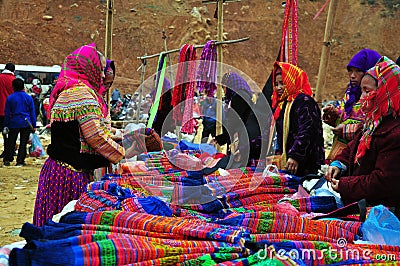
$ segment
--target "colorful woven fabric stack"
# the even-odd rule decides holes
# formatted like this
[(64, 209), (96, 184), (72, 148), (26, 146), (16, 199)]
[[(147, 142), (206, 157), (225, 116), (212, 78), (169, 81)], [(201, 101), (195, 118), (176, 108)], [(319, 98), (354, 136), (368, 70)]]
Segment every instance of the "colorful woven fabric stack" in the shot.
[[(379, 254), (389, 260), (400, 255), (400, 247), (361, 244), (356, 246), (353, 242), (360, 238), (361, 222), (337, 220), (315, 220), (310, 218), (320, 216), (316, 211), (327, 213), (336, 208), (335, 201), (330, 197), (291, 197), (295, 193), (299, 196), (296, 189), (300, 182), (299, 178), (281, 173), (264, 177), (248, 168), (226, 170), (224, 177), (216, 173), (204, 177), (201, 172), (184, 171), (167, 174), (137, 175), (121, 175), (109, 180), (98, 181), (90, 184), (87, 193), (82, 195), (75, 206), (77, 211), (64, 215), (59, 223), (49, 222), (40, 228), (25, 223), (20, 234), (29, 242), (24, 249), (14, 249), (10, 257), (15, 265), (55, 263), (56, 259), (62, 265), (119, 265), (124, 264), (147, 265), (282, 265), (369, 264), (383, 262), (376, 255), (355, 257), (352, 253), (363, 254)], [(254, 178), (259, 186), (253, 187)]]
[[(11, 256), (12, 265), (25, 265), (29, 264), (40, 265), (131, 265), (174, 265), (190, 259), (194, 259), (206, 254), (214, 254), (223, 257), (223, 253), (229, 258), (239, 258), (247, 255), (247, 249), (238, 241), (243, 233), (233, 228), (223, 228), (219, 226), (206, 226), (209, 233), (204, 235), (196, 233), (200, 230), (192, 230), (199, 227), (202, 223), (193, 226), (191, 222), (181, 225), (165, 221), (162, 216), (155, 220), (150, 217), (139, 216), (137, 220), (130, 215), (115, 215), (113, 219), (109, 219), (109, 213), (105, 212), (99, 217), (86, 217), (87, 221), (102, 222), (108, 221), (128, 228), (126, 222), (140, 226), (146, 221), (150, 223), (148, 229), (153, 227), (158, 234), (151, 236), (136, 235), (134, 230), (112, 233), (109, 227), (92, 227), (92, 231), (83, 230), (67, 224), (62, 224), (62, 229), (50, 225), (40, 231), (32, 225), (23, 227), (23, 234), (29, 238), (30, 246), (23, 249), (14, 249)], [(173, 234), (169, 234), (169, 225), (173, 225), (178, 231), (181, 227), (188, 235), (197, 235), (196, 239), (192, 237), (188, 240), (181, 239), (179, 232), (176, 239)], [(75, 236), (64, 237), (64, 235), (71, 235), (70, 231), (74, 231)], [(218, 235), (222, 235), (220, 241), (210, 240), (207, 239), (219, 239)], [(81, 219), (74, 217), (72, 223)], [(41, 241), (45, 235), (48, 241)], [(168, 227), (163, 230), (163, 225)]]
[(150, 157), (145, 160), (147, 166), (149, 170), (157, 170), (158, 172), (163, 174), (168, 173), (172, 173), (180, 170), (175, 168), (169, 161), (168, 156), (167, 158), (165, 154), (162, 156), (158, 157)]

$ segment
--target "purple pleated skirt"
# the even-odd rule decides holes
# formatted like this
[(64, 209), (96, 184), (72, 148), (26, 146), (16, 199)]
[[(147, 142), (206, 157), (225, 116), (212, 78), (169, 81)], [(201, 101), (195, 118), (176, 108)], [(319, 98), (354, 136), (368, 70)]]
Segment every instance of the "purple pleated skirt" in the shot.
[(68, 167), (62, 165), (49, 157), (45, 162), (41, 170), (38, 183), (38, 187), (34, 209), (33, 224), (41, 227), (47, 220), (52, 218), (56, 214), (61, 212), (64, 206), (73, 200), (77, 200), (81, 194), (87, 190), (87, 185), (89, 181), (90, 175), (89, 173), (75, 171)]

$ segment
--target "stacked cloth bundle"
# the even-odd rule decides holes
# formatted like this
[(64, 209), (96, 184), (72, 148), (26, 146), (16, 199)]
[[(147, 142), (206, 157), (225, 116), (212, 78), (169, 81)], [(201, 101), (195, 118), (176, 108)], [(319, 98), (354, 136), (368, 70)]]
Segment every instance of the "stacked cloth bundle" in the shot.
[[(89, 184), (88, 191), (81, 196), (75, 206), (75, 211), (65, 214), (58, 224), (49, 220), (41, 228), (28, 223), (23, 225), (20, 236), (25, 238), (27, 243), (23, 249), (15, 248), (10, 252), (10, 265), (216, 265), (285, 265), (372, 264), (386, 261), (400, 256), (400, 247), (386, 245), (366, 244), (354, 244), (360, 237), (362, 222), (355, 220), (323, 219), (311, 219), (337, 210), (335, 198), (327, 196), (316, 196), (300, 197), (297, 189), (302, 179), (283, 173), (260, 177), (261, 173), (255, 172), (250, 168), (242, 168), (215, 172), (211, 175), (202, 176), (201, 172), (183, 171), (165, 174), (139, 175), (129, 174)], [(166, 193), (170, 193), (170, 201), (165, 200)], [(255, 178), (260, 186), (254, 186)]]

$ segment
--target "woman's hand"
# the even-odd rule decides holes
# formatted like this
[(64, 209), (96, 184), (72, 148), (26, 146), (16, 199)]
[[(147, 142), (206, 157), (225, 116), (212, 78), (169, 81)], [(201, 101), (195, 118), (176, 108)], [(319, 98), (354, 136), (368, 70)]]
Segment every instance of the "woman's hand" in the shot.
[(339, 116), (338, 111), (333, 105), (330, 104), (328, 105), (322, 109), (323, 113), (322, 118), (325, 123), (333, 127), (337, 126), (336, 125), (336, 122)]
[(115, 141), (122, 141), (123, 137), (123, 129), (115, 129), (114, 127), (114, 133), (112, 129), (111, 131), (113, 135), (112, 134), (112, 139)]
[(125, 158), (128, 159), (129, 159), (141, 153), (142, 152), (138, 151), (137, 146), (134, 142), (132, 145), (133, 146), (127, 147), (125, 149)]
[(285, 169), (289, 171), (292, 174), (296, 174), (298, 170), (298, 162), (292, 158), (289, 158), (287, 161), (286, 166), (285, 164)]
[(340, 169), (338, 167), (334, 166), (328, 166), (328, 167), (327, 171), (325, 175), (325, 179), (329, 182), (332, 182), (333, 178), (334, 179), (338, 181), (336, 178), (339, 177), (340, 171)]
[(332, 188), (334, 191), (339, 192), (339, 188), (337, 187), (339, 187), (339, 183), (340, 181), (334, 178), (332, 178), (331, 182)]
[(340, 137), (343, 136), (343, 130), (345, 126), (344, 124), (339, 124), (339, 125), (333, 128), (332, 127), (332, 131), (335, 135)]

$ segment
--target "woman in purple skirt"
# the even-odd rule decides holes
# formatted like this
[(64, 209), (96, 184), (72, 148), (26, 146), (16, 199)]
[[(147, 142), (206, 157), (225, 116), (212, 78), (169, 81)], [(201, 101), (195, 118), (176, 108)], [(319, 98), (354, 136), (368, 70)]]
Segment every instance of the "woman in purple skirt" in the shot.
[(104, 73), (104, 69), (106, 65), (106, 58), (99, 52), (94, 43), (80, 47), (65, 58), (58, 81), (50, 96), (51, 120), (51, 143), (47, 150), (49, 157), (41, 168), (34, 211), (33, 223), (40, 227), (55, 214), (59, 213), (67, 203), (78, 198), (86, 189), (88, 183), (93, 179), (93, 169), (107, 166), (111, 163), (116, 163), (125, 157), (125, 149), (112, 139), (112, 134), (106, 124), (106, 119), (108, 111), (106, 104), (102, 98)]

